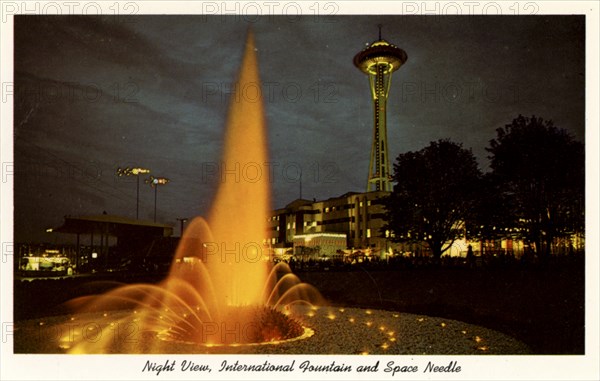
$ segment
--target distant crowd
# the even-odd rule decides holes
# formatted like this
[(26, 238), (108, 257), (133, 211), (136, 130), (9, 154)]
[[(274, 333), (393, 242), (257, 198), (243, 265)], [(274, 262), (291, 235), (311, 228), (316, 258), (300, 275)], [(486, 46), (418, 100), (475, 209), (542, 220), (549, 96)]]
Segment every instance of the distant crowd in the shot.
[(287, 262), (292, 270), (305, 271), (350, 271), (360, 268), (379, 270), (396, 270), (434, 267), (455, 268), (510, 268), (568, 264), (581, 262), (585, 259), (583, 253), (574, 253), (570, 255), (554, 255), (544, 258), (534, 253), (528, 253), (517, 258), (511, 251), (502, 250), (495, 252), (489, 252), (482, 256), (469, 255), (464, 257), (454, 256), (443, 256), (438, 260), (431, 256), (394, 256), (384, 260), (376, 256), (366, 257), (359, 261), (350, 262), (341, 260), (311, 259), (300, 261), (292, 258)]

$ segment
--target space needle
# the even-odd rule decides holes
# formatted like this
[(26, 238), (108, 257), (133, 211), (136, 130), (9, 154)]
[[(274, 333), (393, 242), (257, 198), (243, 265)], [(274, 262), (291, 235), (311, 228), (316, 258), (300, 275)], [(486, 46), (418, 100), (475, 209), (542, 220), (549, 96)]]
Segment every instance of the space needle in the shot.
[(353, 62), (355, 66), (368, 76), (374, 108), (374, 119), (373, 140), (371, 150), (367, 188), (367, 192), (374, 191), (392, 191), (391, 176), (388, 153), (386, 117), (387, 100), (391, 82), (392, 73), (405, 63), (407, 59), (407, 55), (405, 51), (381, 38), (381, 25), (379, 25), (379, 39), (354, 56)]

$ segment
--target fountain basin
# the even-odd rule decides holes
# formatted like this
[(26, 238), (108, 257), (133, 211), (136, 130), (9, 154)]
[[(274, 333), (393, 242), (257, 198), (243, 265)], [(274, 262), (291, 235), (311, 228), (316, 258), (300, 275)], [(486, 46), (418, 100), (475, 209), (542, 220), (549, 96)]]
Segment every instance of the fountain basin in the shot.
[[(115, 311), (104, 314), (82, 314), (25, 321), (16, 324), (14, 353), (63, 353), (72, 352), (77, 342), (90, 343), (81, 347), (75, 353), (119, 353), (200, 354), (387, 354), (410, 355), (519, 355), (532, 354), (531, 350), (523, 343), (505, 334), (479, 326), (448, 319), (378, 310), (346, 308), (296, 306), (294, 313), (304, 328), (304, 334), (293, 339), (247, 345), (201, 345), (194, 343), (161, 340), (155, 332), (137, 330), (136, 315), (133, 311)], [(103, 339), (106, 345), (97, 345)]]

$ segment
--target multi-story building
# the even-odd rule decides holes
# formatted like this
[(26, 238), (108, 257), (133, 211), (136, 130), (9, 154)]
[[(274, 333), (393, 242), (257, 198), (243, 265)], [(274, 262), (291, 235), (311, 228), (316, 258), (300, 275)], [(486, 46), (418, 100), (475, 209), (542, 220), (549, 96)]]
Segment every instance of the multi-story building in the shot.
[(297, 248), (302, 246), (312, 248), (319, 247), (320, 255), (333, 256), (340, 250), (367, 250), (371, 253), (381, 255), (388, 251), (391, 244), (388, 240), (389, 232), (381, 231), (385, 223), (382, 198), (390, 193), (383, 191), (361, 193), (350, 192), (338, 197), (319, 201), (315, 200), (297, 199), (280, 209), (275, 210), (269, 220), (270, 230), (269, 243), (274, 248)]

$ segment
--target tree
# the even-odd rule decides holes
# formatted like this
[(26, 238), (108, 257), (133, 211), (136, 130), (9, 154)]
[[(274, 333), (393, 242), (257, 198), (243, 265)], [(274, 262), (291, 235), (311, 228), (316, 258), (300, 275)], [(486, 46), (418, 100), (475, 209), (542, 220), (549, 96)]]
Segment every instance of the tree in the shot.
[(515, 238), (524, 238), (520, 230), (516, 228), (513, 212), (514, 208), (512, 204), (514, 201), (503, 189), (491, 172), (488, 172), (483, 175), (476, 201), (473, 219), (466, 229), (469, 238), (479, 238), (481, 252), (483, 255), (484, 247), (484, 241), (489, 240), (491, 241), (508, 237)]
[(583, 233), (584, 228), (585, 157), (583, 144), (574, 140), (565, 130), (555, 127), (552, 121), (533, 116), (529, 118), (520, 115), (509, 124), (497, 130), (497, 137), (491, 141), (487, 150), (490, 154), (492, 175), (503, 191), (504, 196), (512, 200), (507, 206), (507, 210), (514, 218), (512, 222), (524, 235), (529, 242), (535, 244), (535, 249), (538, 253), (547, 255), (551, 253), (552, 242), (557, 237), (564, 237), (574, 233)]
[(476, 160), (471, 151), (463, 148), (458, 144), (446, 139), (430, 143), (430, 145), (417, 152), (409, 152), (399, 155), (394, 166), (394, 179), (396, 184), (392, 193), (384, 199), (387, 224), (383, 229), (389, 229), (393, 234), (393, 239), (398, 242), (426, 242), (437, 260), (455, 241), (464, 234), (464, 223), (472, 217), (481, 176)]

